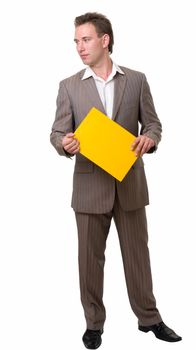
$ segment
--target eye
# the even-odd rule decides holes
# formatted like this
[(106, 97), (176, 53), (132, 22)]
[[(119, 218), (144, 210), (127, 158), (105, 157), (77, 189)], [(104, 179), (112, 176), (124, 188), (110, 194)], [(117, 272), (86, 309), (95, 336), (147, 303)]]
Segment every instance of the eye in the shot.
[(84, 40), (83, 38), (84, 42), (89, 42), (90, 40), (90, 38), (84, 38)]

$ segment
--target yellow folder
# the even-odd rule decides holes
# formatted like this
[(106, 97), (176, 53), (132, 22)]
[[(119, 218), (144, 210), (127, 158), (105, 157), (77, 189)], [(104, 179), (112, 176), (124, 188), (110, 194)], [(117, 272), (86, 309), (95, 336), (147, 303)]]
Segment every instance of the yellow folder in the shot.
[(135, 153), (131, 150), (131, 146), (136, 137), (121, 126), (94, 107), (93, 107), (75, 131), (74, 135), (80, 142), (80, 153), (99, 166), (118, 180), (122, 181), (126, 174), (137, 159)]

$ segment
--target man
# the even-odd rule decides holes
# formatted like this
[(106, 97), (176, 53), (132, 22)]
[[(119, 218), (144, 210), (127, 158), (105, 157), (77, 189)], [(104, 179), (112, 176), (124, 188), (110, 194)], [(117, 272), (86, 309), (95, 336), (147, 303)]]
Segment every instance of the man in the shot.
[[(152, 282), (148, 247), (147, 243), (148, 237), (145, 207), (148, 203), (148, 192), (142, 157), (145, 153), (150, 153), (156, 150), (161, 137), (161, 124), (156, 114), (149, 86), (144, 74), (116, 65), (110, 58), (114, 43), (112, 27), (110, 21), (103, 15), (96, 13), (87, 13), (75, 18), (75, 42), (78, 53), (87, 68), (61, 82), (58, 95), (56, 117), (52, 128), (51, 141), (59, 154), (68, 157), (76, 156), (73, 184), (72, 206), (75, 212), (78, 231), (79, 249), (79, 267), (81, 299), (84, 310), (87, 326), (83, 339), (84, 345), (91, 350), (99, 347), (102, 341), (101, 337), (105, 320), (105, 308), (102, 301), (103, 289), (104, 251), (112, 217), (115, 223), (119, 237), (129, 298), (131, 306), (138, 319), (139, 330), (145, 332), (152, 331), (157, 338), (170, 342), (175, 342), (183, 339), (164, 324), (158, 311), (152, 289)], [(130, 147), (140, 156), (122, 182), (118, 182), (117, 180), (79, 153), (80, 147), (79, 142), (74, 136), (75, 130), (92, 107), (97, 108), (136, 136), (136, 140)], [(139, 133), (139, 123), (141, 128)]]

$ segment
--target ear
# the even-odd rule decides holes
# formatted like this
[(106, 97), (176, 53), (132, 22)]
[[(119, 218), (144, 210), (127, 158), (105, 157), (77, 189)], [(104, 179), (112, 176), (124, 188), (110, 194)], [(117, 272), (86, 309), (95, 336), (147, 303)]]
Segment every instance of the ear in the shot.
[(107, 48), (109, 44), (110, 38), (108, 34), (104, 34), (102, 38), (102, 40), (103, 48)]

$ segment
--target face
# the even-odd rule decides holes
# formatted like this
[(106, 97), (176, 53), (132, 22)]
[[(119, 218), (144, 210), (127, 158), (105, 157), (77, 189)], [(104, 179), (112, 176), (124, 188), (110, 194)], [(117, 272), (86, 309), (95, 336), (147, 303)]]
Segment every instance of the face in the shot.
[(88, 65), (92, 67), (98, 65), (103, 59), (106, 53), (108, 54), (108, 49), (107, 49), (109, 42), (109, 35), (105, 34), (99, 38), (94, 25), (90, 23), (86, 23), (76, 27), (75, 32), (75, 38), (74, 40), (76, 44), (76, 48), (84, 64)]

